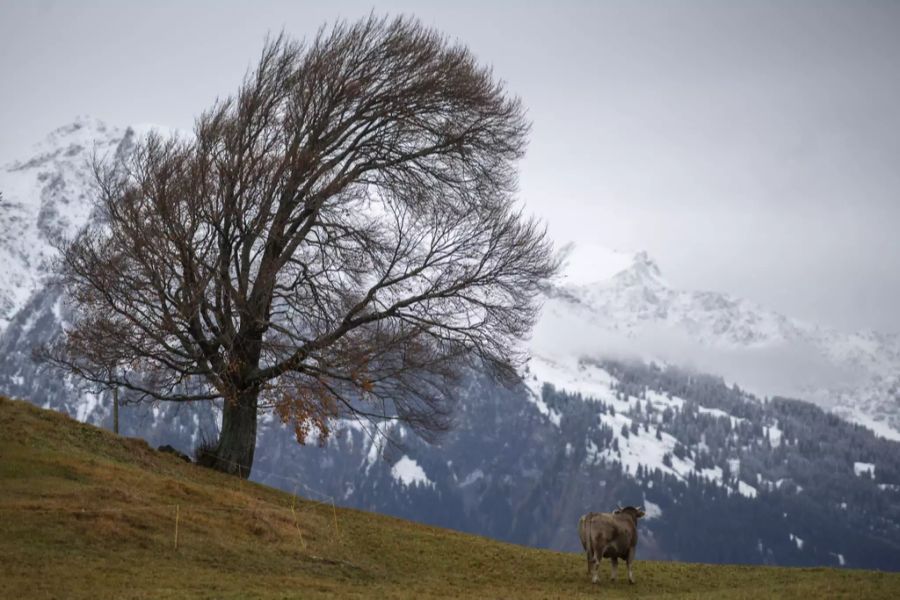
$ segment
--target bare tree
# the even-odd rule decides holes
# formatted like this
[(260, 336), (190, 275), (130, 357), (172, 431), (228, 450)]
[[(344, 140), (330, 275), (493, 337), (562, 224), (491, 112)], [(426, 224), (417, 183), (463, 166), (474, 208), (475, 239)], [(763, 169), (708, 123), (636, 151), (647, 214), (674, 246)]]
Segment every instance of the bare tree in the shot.
[(496, 376), (512, 376), (521, 358), (520, 342), (534, 323), (539, 286), (556, 268), (544, 229), (515, 208), (516, 162), (523, 155), (529, 126), (519, 99), (510, 96), (468, 50), (413, 20), (369, 18), (355, 24), (338, 24), (304, 44), (281, 36), (267, 43), (257, 66), (234, 97), (221, 101), (198, 118), (191, 139), (148, 137), (123, 166), (97, 166), (102, 219), (64, 247), (62, 271), (78, 316), (62, 341), (42, 352), (47, 359), (90, 380), (131, 390), (151, 399), (180, 402), (224, 400), (222, 428), (210, 462), (216, 469), (248, 477), (252, 466), (259, 410), (271, 410), (293, 427), (301, 444), (314, 429), (323, 440), (336, 416), (402, 420), (424, 435), (447, 428), (456, 380), (467, 365), (487, 365)]

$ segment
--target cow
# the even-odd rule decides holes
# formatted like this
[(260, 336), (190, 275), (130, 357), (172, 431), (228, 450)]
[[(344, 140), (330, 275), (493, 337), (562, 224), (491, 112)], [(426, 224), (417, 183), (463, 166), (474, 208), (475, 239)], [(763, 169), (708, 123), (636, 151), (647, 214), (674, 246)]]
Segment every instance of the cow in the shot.
[(625, 559), (627, 564), (628, 579), (631, 584), (635, 584), (632, 568), (638, 536), (637, 529), (637, 520), (645, 515), (643, 508), (629, 506), (617, 508), (613, 513), (587, 513), (579, 519), (579, 535), (586, 554), (588, 574), (592, 576), (592, 583), (599, 583), (599, 568), (602, 558), (610, 558), (612, 567), (611, 580), (616, 580), (617, 574), (618, 559)]

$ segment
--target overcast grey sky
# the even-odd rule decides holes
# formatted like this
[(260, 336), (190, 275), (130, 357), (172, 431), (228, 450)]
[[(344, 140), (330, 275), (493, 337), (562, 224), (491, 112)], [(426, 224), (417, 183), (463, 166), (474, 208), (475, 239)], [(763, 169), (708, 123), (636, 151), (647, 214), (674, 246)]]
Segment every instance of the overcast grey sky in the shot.
[(19, 156), (52, 129), (86, 113), (115, 124), (152, 123), (188, 129), (194, 117), (218, 96), (231, 93), (257, 56), (267, 32), (282, 29), (299, 38), (338, 18), (356, 19), (369, 13), (411, 14), (468, 45), (525, 102), (534, 125), (528, 157), (521, 165), (521, 195), (528, 209), (545, 219), (556, 241), (587, 241), (621, 249), (648, 250), (675, 286), (731, 292), (798, 317), (846, 329), (900, 329), (900, 2), (563, 2), (306, 2), (30, 1), (0, 0), (0, 164)]

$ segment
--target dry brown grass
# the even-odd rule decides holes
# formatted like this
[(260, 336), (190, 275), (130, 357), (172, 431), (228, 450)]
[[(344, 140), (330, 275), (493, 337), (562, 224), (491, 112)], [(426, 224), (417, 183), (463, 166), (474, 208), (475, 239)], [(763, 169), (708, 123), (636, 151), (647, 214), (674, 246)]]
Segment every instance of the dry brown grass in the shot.
[[(590, 586), (581, 555), (535, 550), (359, 511), (338, 509), (184, 463), (175, 457), (153, 451), (143, 441), (123, 438), (20, 402), (0, 398), (0, 598), (311, 598), (327, 596), (408, 598), (453, 597), (502, 598), (642, 597), (737, 598), (803, 597), (812, 598), (900, 598), (900, 575), (835, 569), (796, 569), (641, 562), (636, 567), (637, 586), (621, 582)], [(176, 504), (179, 512), (178, 549), (174, 548)]]

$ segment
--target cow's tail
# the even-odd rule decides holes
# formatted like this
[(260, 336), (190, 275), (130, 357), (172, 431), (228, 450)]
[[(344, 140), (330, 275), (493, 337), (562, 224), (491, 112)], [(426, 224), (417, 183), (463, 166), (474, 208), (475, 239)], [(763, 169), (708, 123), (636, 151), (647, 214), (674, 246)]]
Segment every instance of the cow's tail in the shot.
[(587, 541), (587, 570), (589, 577), (591, 574), (591, 565), (593, 558), (594, 551), (593, 550), (593, 538), (591, 528), (593, 513), (588, 513), (585, 520), (585, 526)]

